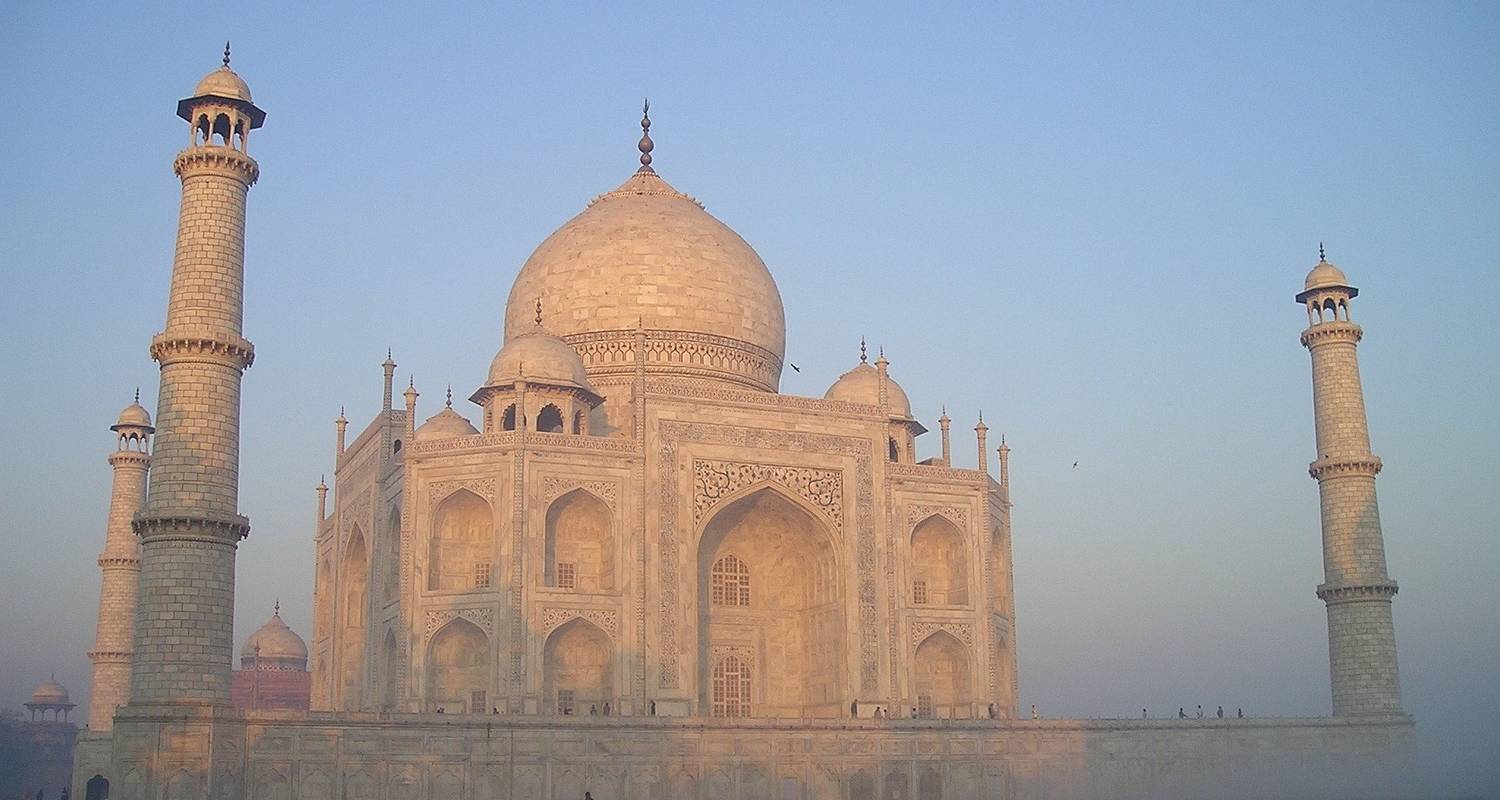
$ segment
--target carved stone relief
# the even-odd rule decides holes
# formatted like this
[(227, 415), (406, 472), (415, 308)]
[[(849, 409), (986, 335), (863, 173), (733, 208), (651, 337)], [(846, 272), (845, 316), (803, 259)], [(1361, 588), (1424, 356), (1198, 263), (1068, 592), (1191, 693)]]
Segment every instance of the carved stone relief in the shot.
[(433, 507), (455, 491), (466, 489), (492, 502), (495, 495), (495, 481), (492, 477), (483, 479), (470, 479), (435, 481), (428, 485), (428, 507)]
[(579, 618), (589, 621), (605, 632), (613, 639), (617, 639), (618, 625), (618, 613), (612, 609), (585, 609), (561, 607), (547, 607), (542, 610), (541, 627), (543, 637), (572, 619)]
[(798, 467), (695, 459), (693, 463), (694, 485), (694, 519), (699, 522), (724, 499), (747, 487), (763, 482), (770, 481), (787, 488), (817, 509), (841, 530), (843, 526), (843, 496), (842, 473), (837, 470), (827, 470)]
[(488, 636), (493, 636), (493, 610), (489, 608), (464, 608), (456, 609), (427, 610), (425, 614), (425, 628), (424, 639), (431, 639), (434, 633), (455, 618), (465, 619), (475, 624)]
[(545, 503), (549, 503), (554, 499), (574, 489), (581, 488), (602, 499), (613, 511), (617, 505), (618, 482), (601, 480), (582, 480), (568, 477), (548, 476), (543, 480), (543, 498)]
[(952, 635), (972, 651), (974, 646), (974, 633), (972, 624), (948, 621), (917, 621), (912, 623), (911, 634), (913, 649), (932, 634), (938, 631), (944, 631)]

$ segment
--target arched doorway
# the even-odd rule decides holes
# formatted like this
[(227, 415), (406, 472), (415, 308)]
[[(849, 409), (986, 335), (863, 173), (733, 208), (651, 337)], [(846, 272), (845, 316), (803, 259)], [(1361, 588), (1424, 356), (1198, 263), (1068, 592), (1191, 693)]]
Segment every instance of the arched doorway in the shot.
[(613, 647), (608, 635), (591, 623), (579, 617), (556, 628), (548, 637), (543, 650), (543, 705), (551, 713), (570, 715), (588, 714), (591, 708), (601, 712), (606, 703), (614, 704)]
[(387, 630), (382, 649), (384, 666), (383, 671), (384, 685), (382, 706), (389, 711), (395, 709), (399, 700), (399, 654), (396, 639), (392, 630)]
[(590, 592), (612, 591), (615, 587), (614, 574), (614, 550), (611, 515), (608, 507), (602, 500), (581, 489), (574, 489), (553, 502), (546, 515), (544, 550), (544, 582), (546, 586)]
[(714, 669), (732, 656), (750, 677), (749, 716), (838, 717), (847, 703), (843, 670), (846, 635), (837, 557), (827, 524), (799, 503), (767, 485), (725, 505), (705, 525), (699, 543), (697, 564), (698, 602), (698, 676), (700, 713), (713, 714), (716, 706), (728, 715), (734, 706), (714, 697)]
[(440, 503), (434, 514), (428, 547), (427, 586), (429, 590), (465, 590), (490, 587), (493, 578), (491, 572), (493, 553), (493, 515), (489, 504), (473, 492), (461, 489), (450, 495)]
[(88, 780), (85, 786), (85, 800), (106, 800), (109, 796), (109, 781), (100, 774), (97, 774)]
[(963, 534), (956, 525), (939, 515), (933, 515), (922, 521), (913, 531), (911, 539), (912, 571), (911, 601), (916, 605), (962, 606), (969, 603), (967, 587), (968, 563)]
[(945, 631), (935, 631), (918, 646), (913, 660), (915, 699), (919, 716), (943, 718), (965, 718), (971, 716), (970, 660), (968, 651), (961, 642)]
[(342, 591), (341, 616), (340, 659), (341, 708), (347, 711), (359, 710), (360, 706), (359, 692), (364, 656), (368, 599), (369, 567), (369, 551), (362, 531), (356, 526), (345, 549), (340, 585)]
[(427, 708), (434, 711), (441, 710), (447, 713), (482, 713), (489, 708), (488, 688), (489, 682), (489, 638), (473, 623), (460, 618), (449, 622), (433, 638), (428, 648), (427, 667)]
[(394, 601), (398, 596), (400, 580), (401, 546), (401, 511), (399, 507), (393, 507), (389, 516), (384, 534), (385, 550), (383, 557), (383, 601), (387, 603)]

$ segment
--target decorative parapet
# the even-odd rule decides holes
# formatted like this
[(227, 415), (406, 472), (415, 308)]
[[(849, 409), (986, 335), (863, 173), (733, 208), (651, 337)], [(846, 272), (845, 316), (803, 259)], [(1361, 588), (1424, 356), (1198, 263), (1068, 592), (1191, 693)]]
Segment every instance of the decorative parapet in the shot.
[(248, 518), (241, 515), (216, 516), (197, 512), (182, 511), (138, 516), (131, 522), (134, 533), (143, 540), (201, 541), (221, 544), (226, 542), (235, 543), (247, 537), (250, 529)]
[(233, 148), (225, 147), (192, 147), (179, 153), (173, 163), (174, 174), (183, 178), (188, 171), (197, 174), (215, 174), (230, 178), (244, 181), (248, 187), (254, 184), (258, 178), (259, 172), (258, 163), (246, 154)]
[(1312, 325), (1301, 334), (1301, 343), (1306, 347), (1313, 347), (1320, 344), (1339, 342), (1358, 343), (1362, 338), (1362, 329), (1357, 324), (1346, 321), (1332, 321)]
[(1398, 591), (1398, 585), (1393, 579), (1362, 584), (1348, 585), (1336, 585), (1322, 584), (1317, 587), (1316, 596), (1329, 605), (1354, 602), (1377, 601), (1388, 602)]
[(1309, 464), (1309, 474), (1313, 479), (1318, 480), (1346, 477), (1375, 477), (1381, 470), (1383, 465), (1378, 457), (1371, 455), (1349, 457), (1323, 457)]
[(528, 449), (547, 449), (571, 451), (618, 453), (631, 455), (640, 453), (637, 443), (633, 439), (572, 434), (547, 433), (532, 431), (504, 431), (417, 442), (413, 442), (404, 452), (416, 455), (461, 451), (474, 451), (488, 449), (510, 449), (521, 445), (523, 441)]
[(646, 383), (646, 392), (650, 395), (674, 399), (690, 398), (715, 400), (774, 409), (830, 413), (869, 418), (884, 421), (889, 417), (877, 406), (838, 400), (830, 400), (769, 392), (739, 390), (692, 382), (661, 379), (649, 379)]
[(155, 335), (149, 349), (152, 359), (164, 365), (172, 363), (187, 362), (209, 363), (234, 368), (242, 371), (249, 368), (254, 360), (254, 349), (252, 344), (244, 338), (220, 332), (195, 335), (179, 332), (168, 331)]
[(898, 478), (912, 478), (927, 481), (937, 481), (960, 482), (968, 484), (986, 485), (992, 483), (987, 474), (982, 471), (941, 466), (887, 462), (885, 468), (888, 475)]

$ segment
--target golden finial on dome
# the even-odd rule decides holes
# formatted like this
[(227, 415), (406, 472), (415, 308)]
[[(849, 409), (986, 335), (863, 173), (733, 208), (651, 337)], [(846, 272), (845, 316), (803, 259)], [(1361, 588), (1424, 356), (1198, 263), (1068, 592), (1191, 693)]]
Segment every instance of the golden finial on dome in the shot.
[(229, 68), (230, 64), (230, 43), (227, 39), (224, 51), (223, 59), (222, 59), (224, 68)]
[(649, 134), (649, 130), (651, 123), (649, 117), (649, 97), (643, 102), (643, 117), (641, 123), (643, 135), (638, 144), (638, 148), (641, 153), (640, 160), (641, 166), (640, 171), (647, 172), (654, 172), (651, 166), (652, 160), (651, 152), (654, 148), (654, 144)]

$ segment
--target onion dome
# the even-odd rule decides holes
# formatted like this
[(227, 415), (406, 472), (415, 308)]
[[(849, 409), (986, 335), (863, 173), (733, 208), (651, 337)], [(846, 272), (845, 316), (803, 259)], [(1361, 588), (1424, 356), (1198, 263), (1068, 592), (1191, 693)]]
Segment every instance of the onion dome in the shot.
[[(849, 402), (875, 406), (880, 406), (880, 371), (867, 362), (862, 343), (860, 363), (856, 367), (840, 376), (825, 393), (824, 399)], [(905, 419), (911, 419), (910, 399), (896, 381), (887, 374), (886, 379), (886, 396), (890, 416)]]
[(447, 404), (439, 413), (431, 417), (413, 432), (417, 442), (451, 438), (478, 434), (478, 432), (467, 419), (453, 410), (451, 400), (451, 387), (448, 391)]
[(1303, 292), (1297, 295), (1297, 302), (1305, 302), (1313, 293), (1321, 290), (1338, 289), (1345, 290), (1350, 298), (1358, 296), (1358, 290), (1350, 285), (1344, 272), (1338, 267), (1327, 261), (1323, 247), (1320, 242), (1319, 251), (1319, 262), (1310, 270), (1305, 279)]
[(30, 702), (34, 705), (66, 705), (70, 703), (68, 689), (49, 676), (49, 679), (38, 685), (32, 693)]
[(505, 317), (505, 335), (507, 342), (533, 329), (532, 300), (547, 297), (545, 327), (583, 354), (590, 379), (634, 375), (635, 358), (618, 356), (633, 353), (638, 326), (652, 343), (645, 356), (647, 374), (724, 382), (740, 388), (775, 391), (779, 383), (785, 344), (784, 308), (776, 284), (761, 258), (737, 233), (705, 211), (701, 204), (672, 187), (649, 166), (650, 136), (641, 138), (642, 167), (618, 188), (599, 197), (540, 244), (524, 264), (510, 290)]
[(279, 602), (272, 617), (247, 639), (241, 651), (241, 667), (247, 669), (293, 670), (305, 671), (308, 651), (304, 640), (287, 626), (279, 617)]
[(111, 426), (111, 430), (119, 431), (123, 428), (143, 428), (154, 431), (149, 413), (139, 402), (139, 393), (137, 393), (135, 402), (124, 408), (120, 413), (116, 423)]
[(569, 387), (593, 392), (584, 363), (577, 351), (562, 339), (537, 325), (533, 325), (525, 333), (510, 337), (492, 361), (486, 385), (498, 386), (507, 385), (523, 380), (529, 383)]

